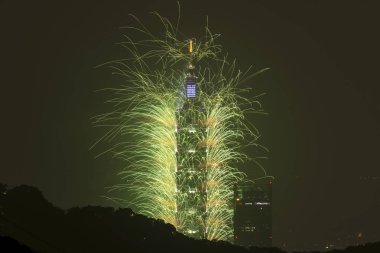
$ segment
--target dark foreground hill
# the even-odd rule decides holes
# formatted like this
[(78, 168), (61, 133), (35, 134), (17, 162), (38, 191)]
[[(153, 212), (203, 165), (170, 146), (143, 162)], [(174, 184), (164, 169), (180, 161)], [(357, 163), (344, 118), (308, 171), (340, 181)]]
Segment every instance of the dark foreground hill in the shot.
[[(140, 253), (149, 252), (206, 252), (210, 253), (217, 252), (228, 252), (245, 253), (249, 252), (262, 253), (285, 253), (281, 250), (276, 248), (258, 248), (254, 247), (247, 249), (224, 242), (214, 242), (189, 238), (177, 232), (172, 225), (134, 213), (131, 209), (117, 209), (106, 207), (89, 206), (80, 208), (75, 207), (65, 211), (55, 207), (46, 200), (38, 189), (24, 185), (8, 189), (0, 183), (0, 252), (33, 252), (23, 245), (26, 245), (35, 252), (132, 252)], [(380, 252), (380, 243), (351, 248), (343, 252)], [(4, 251), (9, 247), (14, 247), (9, 251)]]
[(21, 244), (16, 240), (7, 236), (1, 236), (0, 234), (0, 252), (8, 252), (27, 253), (35, 253), (30, 248), (26, 246)]

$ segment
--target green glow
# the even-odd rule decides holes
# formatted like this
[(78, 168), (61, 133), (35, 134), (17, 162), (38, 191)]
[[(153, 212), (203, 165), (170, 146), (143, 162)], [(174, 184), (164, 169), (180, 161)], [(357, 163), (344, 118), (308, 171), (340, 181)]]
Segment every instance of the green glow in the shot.
[[(177, 39), (177, 29), (166, 19), (156, 14), (165, 30), (161, 37), (153, 34), (138, 20), (140, 27), (131, 27), (129, 31), (137, 32), (145, 36), (144, 40), (134, 41), (126, 35), (126, 41), (121, 43), (129, 52), (130, 58), (108, 62), (106, 65), (112, 68), (114, 74), (120, 75), (127, 81), (125, 85), (117, 89), (110, 89), (114, 97), (107, 102), (113, 102), (115, 110), (95, 117), (95, 125), (108, 127), (109, 131), (103, 136), (102, 140), (117, 143), (108, 151), (125, 160), (126, 167), (119, 175), (124, 180), (123, 184), (113, 186), (112, 189), (127, 189), (134, 199), (125, 202), (135, 205), (140, 213), (171, 223), (180, 231), (190, 236), (215, 240), (231, 240), (233, 235), (233, 208), (232, 204), (234, 184), (244, 179), (245, 175), (236, 168), (236, 164), (247, 158), (241, 151), (242, 145), (257, 145), (258, 133), (256, 129), (248, 127), (245, 121), (245, 115), (250, 112), (261, 112), (253, 109), (253, 104), (260, 106), (259, 101), (246, 99), (239, 95), (249, 90), (237, 88), (240, 82), (250, 78), (253, 74), (236, 70), (234, 61), (229, 62), (226, 56), (221, 57), (221, 46), (215, 43), (218, 36), (214, 34), (206, 27), (204, 37), (193, 44), (193, 54), (188, 53), (189, 39)], [(190, 62), (194, 63), (197, 80), (197, 97), (191, 101), (183, 96), (186, 68)]]

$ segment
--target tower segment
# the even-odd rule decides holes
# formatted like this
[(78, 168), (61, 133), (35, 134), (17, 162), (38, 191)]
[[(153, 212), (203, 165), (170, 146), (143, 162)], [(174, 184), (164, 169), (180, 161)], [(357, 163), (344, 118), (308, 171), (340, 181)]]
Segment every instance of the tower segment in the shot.
[(201, 166), (205, 163), (206, 155), (206, 148), (200, 145), (206, 136), (206, 130), (201, 123), (202, 114), (204, 111), (200, 94), (198, 94), (197, 79), (192, 55), (193, 53), (193, 40), (190, 40), (189, 47), (190, 60), (186, 67), (186, 72), (184, 78), (184, 93), (181, 99), (182, 101), (177, 108), (176, 112), (177, 130), (176, 128), (177, 150), (176, 154), (177, 160), (177, 170), (176, 174), (177, 192), (177, 217), (183, 222), (179, 226), (179, 230), (185, 234), (195, 238), (207, 238), (207, 229), (205, 225), (205, 221), (207, 213), (206, 207), (207, 197), (206, 180), (207, 182), (207, 170)]

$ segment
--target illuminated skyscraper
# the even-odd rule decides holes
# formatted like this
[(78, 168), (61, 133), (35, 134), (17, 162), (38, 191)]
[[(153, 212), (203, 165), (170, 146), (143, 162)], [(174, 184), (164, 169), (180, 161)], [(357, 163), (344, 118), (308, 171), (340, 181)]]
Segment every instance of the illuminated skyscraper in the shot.
[[(203, 106), (200, 99), (197, 95), (197, 87), (195, 71), (195, 67), (192, 62), (188, 62), (184, 80), (184, 93), (178, 104), (176, 112), (177, 130), (176, 129), (177, 149), (176, 155), (177, 159), (177, 171), (176, 175), (177, 185), (177, 215), (182, 217), (183, 224), (180, 224), (179, 230), (186, 235), (197, 238), (207, 238), (207, 228), (205, 228), (207, 192), (205, 183), (207, 180), (207, 170), (203, 169), (202, 164), (204, 164), (206, 157), (206, 148), (199, 144), (206, 138), (206, 128), (201, 125), (201, 114), (203, 110)], [(192, 52), (192, 41), (190, 41), (190, 55)]]
[(115, 97), (109, 101), (116, 104), (113, 112), (102, 114), (95, 118), (95, 124), (112, 127), (100, 140), (118, 140), (109, 150), (125, 161), (126, 167), (120, 174), (124, 182), (115, 186), (111, 189), (126, 189), (129, 193), (130, 199), (124, 201), (133, 204), (140, 213), (173, 224), (179, 232), (195, 238), (233, 241), (233, 222), (234, 206), (232, 200), (234, 196), (234, 184), (243, 180), (246, 176), (234, 166), (248, 157), (242, 152), (242, 147), (257, 141), (260, 135), (256, 129), (251, 129), (245, 117), (250, 112), (260, 113), (262, 109), (252, 105), (260, 105), (259, 101), (243, 96), (251, 89), (239, 88), (240, 83), (248, 80), (257, 73), (251, 73), (251, 67), (246, 72), (237, 68), (235, 60), (229, 61), (227, 54), (222, 54), (222, 46), (216, 43), (219, 34), (212, 34), (206, 26), (204, 37), (195, 44), (193, 40), (177, 40), (178, 32), (170, 22), (157, 14), (165, 29), (161, 36), (155, 36), (143, 26), (132, 30), (148, 37), (139, 41), (127, 40), (122, 46), (127, 47), (131, 57), (109, 63), (114, 71), (127, 79), (128, 84), (116, 89), (111, 89)]
[(265, 179), (252, 183), (239, 184), (235, 186), (235, 193), (234, 230), (234, 238), (235, 244), (248, 247), (249, 246), (253, 246), (268, 247), (272, 245), (272, 181), (269, 179)]

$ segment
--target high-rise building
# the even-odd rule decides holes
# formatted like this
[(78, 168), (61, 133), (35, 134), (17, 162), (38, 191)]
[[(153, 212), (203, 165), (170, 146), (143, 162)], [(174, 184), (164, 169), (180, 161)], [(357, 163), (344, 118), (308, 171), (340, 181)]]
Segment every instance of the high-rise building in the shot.
[(272, 179), (263, 179), (250, 183), (238, 184), (235, 186), (234, 213), (234, 240), (235, 244), (247, 247), (251, 246), (268, 247), (272, 245)]
[[(200, 116), (203, 110), (201, 102), (197, 94), (197, 87), (195, 71), (195, 66), (189, 61), (185, 75), (183, 96), (179, 100), (176, 113), (177, 129), (176, 128), (177, 150), (176, 154), (177, 162), (176, 182), (177, 184), (177, 215), (181, 218), (182, 224), (179, 224), (179, 231), (189, 236), (200, 239), (207, 238), (205, 226), (207, 193), (206, 189), (207, 171), (201, 165), (205, 163), (206, 155), (206, 147), (200, 144), (205, 139), (206, 135), (205, 127), (200, 124)], [(190, 40), (190, 54), (191, 52), (192, 42)]]
[(120, 173), (123, 183), (116, 185), (111, 189), (126, 189), (129, 193), (126, 202), (133, 205), (140, 213), (170, 223), (180, 232), (191, 237), (212, 240), (232, 241), (234, 234), (233, 220), (234, 210), (234, 184), (244, 179), (246, 175), (237, 169), (236, 164), (246, 158), (242, 148), (256, 141), (257, 131), (250, 127), (246, 113), (255, 109), (250, 107), (260, 102), (254, 97), (247, 98), (249, 89), (240, 87), (240, 83), (261, 72), (240, 71), (234, 60), (230, 61), (228, 55), (217, 42), (218, 34), (212, 34), (206, 25), (205, 34), (201, 40), (190, 39), (185, 41), (177, 39), (177, 35), (184, 36), (167, 19), (157, 14), (165, 29), (159, 36), (151, 34), (140, 21), (139, 28), (131, 28), (147, 37), (136, 42), (128, 38), (123, 44), (131, 54), (124, 59), (109, 62), (111, 67), (129, 83), (111, 91), (116, 96), (108, 101), (116, 104), (114, 110), (94, 118), (95, 125), (111, 127), (100, 140), (119, 140), (108, 150), (126, 161), (125, 169)]

